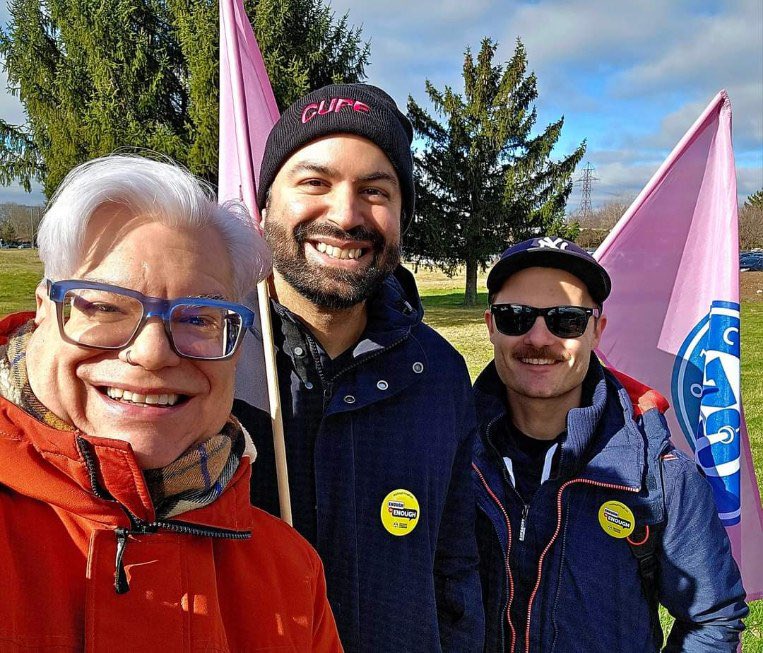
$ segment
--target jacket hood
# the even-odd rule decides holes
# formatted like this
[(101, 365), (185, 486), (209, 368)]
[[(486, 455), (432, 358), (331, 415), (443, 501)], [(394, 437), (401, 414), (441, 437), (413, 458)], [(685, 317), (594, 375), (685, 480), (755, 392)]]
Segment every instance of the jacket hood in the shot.
[[(398, 266), (394, 272), (384, 282), (379, 290), (368, 302), (368, 324), (366, 330), (366, 336), (372, 335), (373, 339), (398, 339), (403, 332), (408, 332), (422, 321), (424, 312), (413, 274), (402, 266)], [(384, 335), (391, 332), (392, 338)]]

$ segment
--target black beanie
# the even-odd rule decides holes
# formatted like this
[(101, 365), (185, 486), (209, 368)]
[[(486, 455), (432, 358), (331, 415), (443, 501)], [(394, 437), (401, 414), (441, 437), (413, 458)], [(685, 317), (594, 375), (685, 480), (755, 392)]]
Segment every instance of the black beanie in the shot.
[(401, 188), (403, 215), (403, 224), (407, 225), (413, 217), (415, 201), (411, 147), (413, 132), (411, 124), (405, 115), (399, 111), (393, 99), (381, 89), (371, 85), (355, 83), (349, 84), (329, 85), (312, 92), (291, 105), (282, 115), (269, 134), (264, 152), (257, 191), (257, 205), (262, 210), (265, 206), (267, 194), (279, 170), (290, 156), (310, 142), (330, 134), (341, 133), (354, 134), (368, 139), (383, 151), (396, 171)]

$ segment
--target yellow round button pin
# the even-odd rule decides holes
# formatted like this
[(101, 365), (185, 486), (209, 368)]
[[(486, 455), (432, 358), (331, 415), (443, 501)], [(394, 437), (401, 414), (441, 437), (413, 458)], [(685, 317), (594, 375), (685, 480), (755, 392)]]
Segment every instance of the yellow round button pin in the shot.
[(626, 538), (635, 530), (635, 519), (632, 511), (623, 503), (616, 501), (606, 501), (600, 508), (598, 514), (598, 519), (601, 526), (605, 533), (615, 538)]
[(381, 507), (381, 520), (385, 529), (394, 536), (404, 536), (413, 531), (419, 521), (420, 509), (418, 501), (412, 493), (404, 489), (398, 489), (391, 492), (383, 499)]

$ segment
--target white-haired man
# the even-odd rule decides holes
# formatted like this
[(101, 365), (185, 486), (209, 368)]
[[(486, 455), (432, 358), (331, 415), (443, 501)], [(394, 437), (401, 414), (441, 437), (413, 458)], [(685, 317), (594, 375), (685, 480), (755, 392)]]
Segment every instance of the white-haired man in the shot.
[(241, 206), (217, 207), (210, 192), (187, 172), (175, 166), (138, 157), (112, 156), (85, 163), (67, 176), (43, 219), (38, 239), (46, 276), (36, 290), (37, 312), (16, 314), (0, 322), (0, 591), (0, 650), (143, 651), (341, 650), (326, 593), (321, 564), (315, 552), (292, 529), (248, 504), (250, 467), (255, 455), (247, 434), (231, 415), (237, 346), (254, 315), (237, 300), (269, 270), (269, 254)]

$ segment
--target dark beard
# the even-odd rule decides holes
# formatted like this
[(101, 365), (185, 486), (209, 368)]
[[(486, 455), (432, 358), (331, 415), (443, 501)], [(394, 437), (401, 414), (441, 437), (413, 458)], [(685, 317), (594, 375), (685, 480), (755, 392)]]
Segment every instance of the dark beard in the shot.
[[(378, 232), (361, 226), (345, 231), (331, 224), (299, 223), (291, 234), (272, 213), (264, 223), (265, 238), (273, 252), (273, 266), (288, 284), (304, 297), (317, 306), (333, 310), (344, 310), (363, 302), (373, 295), (400, 262), (400, 243), (391, 244)], [(371, 243), (373, 258), (369, 266), (356, 272), (310, 264), (305, 255), (304, 246), (307, 241), (315, 239), (320, 236), (334, 238), (345, 241), (366, 241)]]

